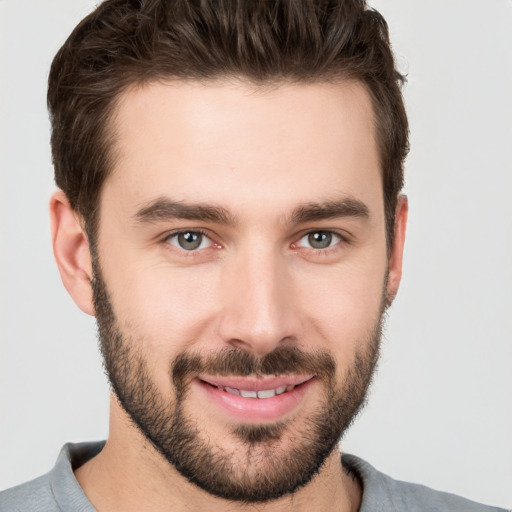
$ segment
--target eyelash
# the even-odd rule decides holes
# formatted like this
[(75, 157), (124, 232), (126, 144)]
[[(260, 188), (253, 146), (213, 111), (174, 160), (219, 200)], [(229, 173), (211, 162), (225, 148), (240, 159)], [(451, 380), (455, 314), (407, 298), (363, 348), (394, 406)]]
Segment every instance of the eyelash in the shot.
[[(182, 230), (177, 230), (170, 233), (167, 233), (163, 239), (163, 242), (169, 245), (174, 245), (170, 243), (171, 239), (180, 235), (190, 233), (197, 234), (209, 240), (211, 244), (220, 248), (220, 245), (215, 243), (210, 235), (205, 231), (201, 229), (180, 229)], [(207, 248), (200, 249), (188, 250), (181, 248), (175, 246), (177, 250), (183, 253), (186, 257), (193, 256), (191, 257), (198, 255), (198, 253)]]
[[(293, 248), (303, 249), (319, 257), (326, 256), (340, 249), (340, 245), (345, 245), (349, 244), (348, 236), (343, 235), (336, 231), (325, 229), (317, 229), (304, 232), (290, 245)], [(184, 257), (196, 257), (200, 256), (202, 251), (213, 247), (217, 249), (223, 247), (214, 241), (209, 233), (199, 228), (195, 229), (181, 229), (166, 234), (162, 241), (168, 245), (172, 245), (174, 249), (178, 250)], [(170, 243), (170, 239), (186, 233), (191, 233), (199, 235), (209, 240), (210, 244), (208, 247), (188, 250)], [(317, 233), (325, 233), (337, 238), (336, 242), (326, 248), (302, 247), (298, 245), (300, 241), (309, 236)]]
[[(337, 232), (330, 230), (320, 230), (311, 230), (303, 234), (292, 246), (301, 247), (307, 250), (312, 251), (319, 255), (330, 254), (333, 250), (337, 250), (339, 245), (347, 242), (346, 238)], [(299, 246), (299, 243), (303, 240), (311, 236), (311, 235), (320, 234), (320, 233), (331, 237), (330, 244), (328, 247), (322, 248), (309, 247)], [(309, 240), (308, 243), (312, 243)]]

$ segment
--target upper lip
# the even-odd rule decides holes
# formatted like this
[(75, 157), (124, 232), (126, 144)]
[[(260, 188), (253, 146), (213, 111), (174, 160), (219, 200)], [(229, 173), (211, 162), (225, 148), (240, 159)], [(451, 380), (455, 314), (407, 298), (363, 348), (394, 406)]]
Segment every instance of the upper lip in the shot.
[(272, 377), (264, 377), (260, 378), (254, 377), (236, 377), (214, 376), (208, 376), (198, 375), (199, 380), (203, 381), (211, 385), (219, 387), (227, 387), (241, 390), (256, 391), (268, 390), (291, 385), (296, 386), (304, 383), (313, 378), (315, 375), (284, 375)]

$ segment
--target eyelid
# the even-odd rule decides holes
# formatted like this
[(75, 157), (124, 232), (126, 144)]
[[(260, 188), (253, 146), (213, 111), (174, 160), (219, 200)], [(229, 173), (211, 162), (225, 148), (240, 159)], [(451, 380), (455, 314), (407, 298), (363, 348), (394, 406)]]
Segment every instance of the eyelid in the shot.
[[(172, 245), (178, 251), (191, 255), (203, 251), (212, 247), (221, 249), (222, 245), (215, 240), (215, 235), (212, 236), (209, 230), (198, 228), (178, 228), (164, 233), (160, 238), (162, 242), (168, 245)], [(308, 229), (303, 231), (294, 237), (294, 241), (291, 245), (292, 248), (299, 248), (309, 250), (318, 253), (324, 253), (335, 248), (341, 244), (349, 244), (351, 240), (351, 235), (345, 231), (341, 233), (338, 229), (318, 228), (316, 229)], [(169, 239), (184, 233), (196, 233), (201, 235), (209, 241), (208, 247), (200, 249), (187, 250), (173, 244), (169, 244)], [(328, 247), (321, 249), (300, 245), (299, 242), (310, 234), (319, 233), (319, 232), (328, 233), (332, 235), (336, 240)]]
[[(216, 247), (220, 247), (220, 245), (214, 241), (211, 235), (203, 229), (199, 228), (181, 228), (170, 231), (166, 233), (162, 236), (162, 242), (172, 246), (177, 250), (190, 255), (194, 254), (209, 248), (213, 246)], [(170, 239), (185, 233), (194, 233), (199, 234), (205, 238), (209, 241), (208, 247), (199, 248), (191, 250), (187, 250), (169, 242)]]
[[(320, 252), (324, 252), (334, 248), (340, 244), (346, 243), (350, 243), (350, 237), (348, 233), (344, 232), (343, 233), (335, 229), (320, 228), (316, 229), (309, 229), (300, 233), (295, 239), (296, 241), (291, 245), (295, 247), (309, 249), (313, 251)], [(301, 245), (299, 245), (299, 242), (310, 235), (316, 233), (328, 233), (332, 235), (334, 240), (336, 237), (336, 241), (333, 240), (334, 243), (327, 247), (322, 249)]]

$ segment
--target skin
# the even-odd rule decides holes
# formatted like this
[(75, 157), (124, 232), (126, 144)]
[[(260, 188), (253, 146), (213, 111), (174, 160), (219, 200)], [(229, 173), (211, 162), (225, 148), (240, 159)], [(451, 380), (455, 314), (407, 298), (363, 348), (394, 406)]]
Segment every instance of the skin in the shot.
[[(294, 343), (307, 350), (324, 349), (335, 357), (340, 382), (353, 363), (356, 351), (378, 318), (383, 295), (391, 301), (399, 288), (407, 211), (406, 198), (399, 198), (391, 254), (387, 257), (383, 195), (370, 99), (363, 85), (355, 82), (302, 84), (260, 89), (238, 81), (208, 83), (180, 82), (152, 84), (127, 91), (120, 99), (115, 122), (118, 158), (101, 191), (98, 245), (99, 261), (121, 329), (140, 342), (155, 385), (163, 396), (174, 397), (168, 374), (169, 365), (181, 351), (192, 349), (202, 354), (232, 346), (263, 356), (284, 343)], [(212, 496), (186, 481), (135, 428), (113, 395), (111, 402), (110, 431), (105, 450), (74, 473), (89, 499), (100, 511), (133, 510), (243, 510), (247, 507)], [(82, 311), (94, 316), (91, 286), (92, 269), (88, 241), (80, 220), (60, 190), (52, 198), (50, 206), (54, 251), (64, 285)], [(272, 502), (249, 506), (255, 510), (358, 510), (362, 493), (357, 483), (343, 472), (338, 453), (332, 452), (318, 476), (294, 494)], [(208, 401), (198, 388), (192, 388), (185, 410), (189, 417), (200, 419), (204, 432), (227, 450), (240, 449), (240, 441), (231, 435), (232, 420)], [(142, 219), (136, 214), (158, 199), (221, 206), (232, 218), (230, 223), (201, 219)], [(315, 220), (294, 220), (292, 212), (311, 203), (323, 204), (353, 199), (367, 207), (367, 215), (344, 215)], [(287, 418), (300, 427), (324, 395), (320, 385), (313, 384)], [(200, 249), (188, 252), (180, 248), (172, 230), (203, 230), (208, 236)], [(308, 245), (308, 232), (328, 231), (337, 235), (328, 249), (316, 249)], [(284, 438), (283, 451), (291, 439)]]

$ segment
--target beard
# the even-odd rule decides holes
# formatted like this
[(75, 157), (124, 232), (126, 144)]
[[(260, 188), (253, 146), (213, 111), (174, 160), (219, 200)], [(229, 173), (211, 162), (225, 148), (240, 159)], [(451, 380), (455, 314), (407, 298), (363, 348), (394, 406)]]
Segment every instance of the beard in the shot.
[[(309, 482), (321, 469), (324, 463), (364, 405), (378, 359), (384, 312), (384, 306), (365, 339), (359, 341), (353, 365), (346, 369), (343, 379), (336, 378), (337, 368), (335, 358), (327, 351), (306, 352), (297, 346), (282, 345), (261, 358), (241, 349), (227, 348), (208, 354), (181, 352), (169, 367), (169, 377), (175, 392), (173, 397), (163, 396), (154, 383), (150, 368), (143, 354), (140, 341), (121, 331), (97, 261), (93, 266), (94, 277), (92, 282), (99, 340), (106, 373), (118, 401), (138, 429), (155, 448), (183, 477), (208, 493), (227, 500), (247, 503), (266, 502), (294, 492)], [(307, 417), (301, 416), (291, 420), (262, 424), (240, 424), (232, 426), (231, 435), (235, 438), (237, 448), (230, 451), (213, 439), (200, 417), (192, 418), (186, 411), (189, 383), (200, 374), (231, 376), (250, 376), (312, 374), (322, 384), (323, 396), (317, 403), (316, 409)]]

